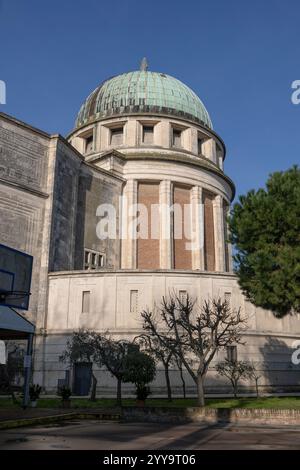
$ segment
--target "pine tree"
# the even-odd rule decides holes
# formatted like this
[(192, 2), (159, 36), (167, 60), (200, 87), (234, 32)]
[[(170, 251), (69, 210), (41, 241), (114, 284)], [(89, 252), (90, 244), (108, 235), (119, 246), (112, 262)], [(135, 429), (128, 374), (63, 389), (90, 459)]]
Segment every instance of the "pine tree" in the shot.
[(277, 317), (282, 317), (290, 313), (300, 312), (300, 169), (296, 166), (285, 172), (275, 172), (269, 178), (264, 189), (252, 190), (239, 198), (239, 202), (234, 205), (229, 222), (230, 232), (231, 232), (230, 241), (235, 245), (236, 253), (234, 257), (236, 273), (239, 279), (240, 286), (247, 299), (257, 306), (272, 310)]

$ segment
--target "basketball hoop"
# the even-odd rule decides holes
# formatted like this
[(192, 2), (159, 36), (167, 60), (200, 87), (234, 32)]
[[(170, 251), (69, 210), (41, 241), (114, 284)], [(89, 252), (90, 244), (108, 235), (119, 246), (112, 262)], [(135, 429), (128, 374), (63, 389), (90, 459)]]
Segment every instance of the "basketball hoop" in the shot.
[(0, 244), (0, 307), (4, 306), (24, 310), (28, 310), (29, 306), (30, 293), (30, 289), (32, 273), (33, 257), (28, 254), (7, 246)]
[(16, 291), (18, 290), (12, 291), (1, 291), (0, 289), (0, 304), (18, 300), (24, 299), (30, 296), (31, 294), (30, 292), (22, 291)]

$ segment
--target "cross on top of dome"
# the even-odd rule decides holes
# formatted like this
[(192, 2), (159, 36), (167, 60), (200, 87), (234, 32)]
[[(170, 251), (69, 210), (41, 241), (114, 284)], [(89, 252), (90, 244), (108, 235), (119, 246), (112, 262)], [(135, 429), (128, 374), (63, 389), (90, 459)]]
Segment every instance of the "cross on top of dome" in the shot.
[(146, 57), (144, 57), (141, 62), (140, 65), (140, 71), (147, 71), (148, 69), (148, 62)]

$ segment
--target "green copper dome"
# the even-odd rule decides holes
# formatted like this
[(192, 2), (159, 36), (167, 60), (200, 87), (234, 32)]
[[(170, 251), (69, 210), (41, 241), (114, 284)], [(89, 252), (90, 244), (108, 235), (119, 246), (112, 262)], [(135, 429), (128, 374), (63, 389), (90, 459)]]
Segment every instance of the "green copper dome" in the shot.
[(188, 87), (180, 81), (175, 78), (165, 74), (143, 70), (121, 74), (105, 81), (96, 88), (89, 96), (81, 107), (76, 122), (76, 127), (80, 127), (98, 119), (123, 114), (133, 114), (137, 113), (148, 114), (165, 114), (189, 119), (207, 127), (212, 129), (212, 123), (205, 107), (197, 95)]

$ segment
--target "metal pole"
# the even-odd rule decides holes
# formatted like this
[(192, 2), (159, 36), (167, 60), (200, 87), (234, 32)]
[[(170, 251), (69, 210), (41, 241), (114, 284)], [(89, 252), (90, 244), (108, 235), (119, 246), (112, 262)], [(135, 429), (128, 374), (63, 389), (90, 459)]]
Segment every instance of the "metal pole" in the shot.
[(32, 363), (33, 338), (33, 334), (29, 334), (28, 340), (27, 343), (27, 350), (25, 362), (24, 367), (24, 381), (23, 402), (23, 407), (25, 410), (28, 405), (29, 401), (29, 391), (30, 379)]

